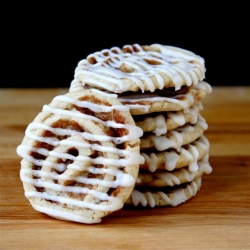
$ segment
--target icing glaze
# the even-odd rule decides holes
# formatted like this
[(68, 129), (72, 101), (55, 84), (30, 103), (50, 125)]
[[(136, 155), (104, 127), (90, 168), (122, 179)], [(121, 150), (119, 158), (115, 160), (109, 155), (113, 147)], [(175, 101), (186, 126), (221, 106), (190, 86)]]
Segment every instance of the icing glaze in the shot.
[(172, 130), (168, 132), (168, 134), (175, 137), (176, 139), (177, 140), (173, 140), (166, 138), (168, 137), (163, 136), (159, 136), (151, 135), (149, 137), (153, 142), (155, 147), (158, 151), (162, 151), (167, 149), (170, 148), (174, 148), (178, 150), (179, 152), (181, 145), (182, 147), (183, 142), (183, 138), (181, 134), (176, 131)]
[(168, 133), (167, 132), (167, 127), (164, 116), (163, 115), (159, 115), (155, 117), (156, 121), (156, 129), (152, 132), (154, 133), (158, 136), (164, 134)]

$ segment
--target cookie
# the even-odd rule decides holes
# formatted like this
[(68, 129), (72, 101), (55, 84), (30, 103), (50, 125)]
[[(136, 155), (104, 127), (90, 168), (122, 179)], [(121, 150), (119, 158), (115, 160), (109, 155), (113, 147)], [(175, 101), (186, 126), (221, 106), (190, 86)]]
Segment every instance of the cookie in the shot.
[(189, 183), (183, 185), (179, 185), (169, 188), (158, 188), (158, 189), (154, 191), (150, 190), (144, 190), (134, 189), (131, 195), (127, 200), (124, 205), (133, 206), (141, 206), (145, 207), (148, 206), (152, 208), (158, 206), (175, 206), (180, 205), (180, 204), (185, 202), (196, 195), (199, 190), (201, 186), (201, 177)]
[(167, 171), (157, 171), (153, 173), (141, 172), (139, 173), (136, 184), (136, 187), (144, 186), (153, 187), (161, 187), (179, 185), (183, 183), (190, 182), (202, 176), (204, 173), (209, 174), (213, 171), (207, 159), (207, 157), (203, 157), (205, 158), (197, 162), (198, 168), (196, 171), (189, 171), (188, 168), (182, 168), (175, 170), (171, 172)]
[(123, 104), (129, 108), (132, 115), (139, 115), (153, 113), (153, 112), (178, 111), (187, 110), (194, 105), (199, 103), (205, 98), (207, 94), (211, 93), (212, 90), (210, 85), (206, 82), (202, 81), (197, 84), (197, 85), (185, 88), (185, 90), (179, 94), (175, 92), (169, 97), (164, 96), (164, 90), (161, 95), (154, 93), (150, 93), (130, 94), (119, 95), (118, 100)]
[(192, 172), (196, 171), (198, 169), (197, 162), (209, 154), (209, 150), (210, 144), (206, 137), (203, 135), (195, 141), (180, 148), (179, 153), (176, 149), (171, 149), (161, 152), (154, 153), (154, 152), (149, 153), (141, 152), (141, 154), (145, 159), (144, 163), (140, 165), (140, 169), (149, 170), (147, 171), (154, 172), (157, 170), (162, 170), (173, 171), (174, 169), (178, 169), (183, 167), (188, 166), (188, 170)]
[(174, 148), (178, 151), (180, 150), (181, 146), (188, 144), (194, 141), (200, 137), (204, 132), (207, 128), (208, 126), (204, 118), (199, 114), (197, 123), (193, 125), (194, 124), (186, 124), (174, 130), (170, 130), (167, 134), (159, 136), (154, 135), (150, 133), (149, 134), (145, 134), (141, 137), (140, 142), (140, 148), (141, 152), (144, 150), (155, 149), (159, 151), (164, 151), (170, 148)]
[(139, 138), (142, 134), (142, 130), (136, 126), (127, 108), (111, 95), (94, 90), (82, 90), (55, 97), (49, 105), (45, 105), (43, 109), (26, 129), (25, 136), (21, 144), (17, 149), (17, 153), (22, 157), (20, 175), (27, 199), (36, 210), (58, 219), (87, 223), (100, 223), (101, 218), (123, 207), (124, 203), (132, 192), (138, 174), (139, 166), (144, 160), (139, 153)]
[(185, 111), (167, 112), (161, 112), (153, 113), (146, 115), (135, 116), (133, 117), (135, 121), (136, 125), (142, 129), (144, 133), (147, 132), (152, 132), (156, 135), (159, 136), (167, 133), (167, 131), (171, 130), (190, 122), (191, 124), (195, 124), (197, 121), (199, 112), (204, 108), (200, 102), (189, 109)]
[(142, 92), (148, 91), (153, 92), (157, 89), (160, 89), (172, 87), (176, 90), (180, 89), (183, 86), (188, 86), (195, 85), (204, 79), (206, 70), (204, 64), (204, 59), (197, 55), (189, 51), (175, 47), (157, 44), (153, 44), (149, 46), (142, 46), (138, 44), (128, 45), (121, 48), (115, 47), (91, 54), (85, 59), (79, 62), (77, 67), (75, 70), (75, 74), (74, 78), (78, 81), (73, 81), (73, 85), (80, 82), (82, 86), (91, 86), (98, 89), (107, 90), (111, 92), (120, 93), (131, 91), (136, 92), (140, 90)]

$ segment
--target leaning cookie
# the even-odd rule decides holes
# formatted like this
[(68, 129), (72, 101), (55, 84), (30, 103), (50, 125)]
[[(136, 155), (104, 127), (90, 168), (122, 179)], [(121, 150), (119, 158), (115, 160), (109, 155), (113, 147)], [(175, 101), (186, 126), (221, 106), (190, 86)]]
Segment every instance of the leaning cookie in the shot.
[(201, 186), (201, 177), (189, 183), (184, 184), (180, 186), (179, 185), (172, 187), (166, 189), (168, 190), (163, 190), (166, 188), (159, 188), (161, 189), (155, 191), (134, 189), (131, 195), (128, 199), (125, 204), (131, 206), (142, 206), (144, 207), (149, 206), (153, 208), (153, 207), (160, 206), (175, 206), (179, 205), (184, 202), (185, 202), (195, 196), (199, 190)]
[(43, 109), (27, 128), (22, 144), (17, 148), (17, 152), (22, 158), (20, 175), (27, 198), (34, 209), (59, 219), (87, 223), (100, 223), (101, 218), (123, 207), (124, 203), (132, 192), (138, 174), (139, 166), (144, 160), (139, 153), (139, 138), (142, 134), (142, 130), (136, 126), (127, 108), (110, 95), (94, 90), (82, 90), (55, 97), (49, 105), (45, 105)]

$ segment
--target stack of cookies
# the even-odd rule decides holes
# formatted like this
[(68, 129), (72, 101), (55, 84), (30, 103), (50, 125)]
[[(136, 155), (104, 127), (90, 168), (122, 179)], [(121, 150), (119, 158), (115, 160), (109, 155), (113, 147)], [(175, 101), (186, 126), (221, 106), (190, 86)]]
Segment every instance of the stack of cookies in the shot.
[(189, 51), (174, 47), (155, 44), (148, 46), (142, 46), (136, 44), (125, 46), (121, 48), (116, 47), (91, 54), (85, 59), (80, 61), (75, 71), (75, 78), (70, 85), (70, 92), (88, 89), (104, 92), (118, 99), (130, 112), (137, 126), (143, 130), (143, 134), (140, 138), (140, 153), (144, 160), (139, 167), (139, 171), (135, 187), (130, 197), (126, 200), (125, 204), (135, 206), (139, 205), (152, 207), (169, 205), (176, 206), (195, 196), (201, 185), (201, 178), (204, 173), (209, 174), (212, 170), (209, 161), (209, 142), (204, 135), (204, 131), (208, 128), (207, 123), (200, 113), (203, 107), (201, 102), (211, 90), (211, 86), (203, 80), (205, 76), (204, 59)]
[(203, 133), (208, 127), (200, 112), (203, 108), (201, 102), (211, 90), (211, 86), (203, 81), (205, 72), (204, 60), (191, 52), (178, 48), (156, 44), (149, 46), (142, 46), (135, 44), (94, 53), (81, 61), (76, 69), (68, 94), (56, 96), (51, 103), (44, 105), (42, 110), (28, 126), (23, 140), (17, 149), (18, 156), (22, 156), (20, 176), (23, 183), (25, 195), (34, 209), (58, 219), (86, 223), (99, 223), (102, 217), (120, 209), (125, 205), (138, 206), (176, 206), (195, 196), (201, 185), (201, 178), (204, 173), (209, 174), (212, 169), (209, 164), (209, 143)]

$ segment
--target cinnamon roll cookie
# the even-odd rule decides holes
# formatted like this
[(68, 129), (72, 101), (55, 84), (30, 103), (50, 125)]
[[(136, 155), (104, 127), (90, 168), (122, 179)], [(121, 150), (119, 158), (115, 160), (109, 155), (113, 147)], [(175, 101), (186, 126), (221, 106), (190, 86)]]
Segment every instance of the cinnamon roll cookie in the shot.
[(202, 176), (204, 173), (209, 174), (211, 173), (212, 169), (207, 159), (207, 157), (204, 157), (204, 158), (198, 161), (197, 164), (198, 168), (194, 171), (190, 171), (187, 167), (177, 169), (171, 172), (169, 171), (157, 171), (153, 173), (146, 172), (140, 172), (137, 179), (136, 186), (137, 187), (161, 187), (179, 185), (188, 182), (190, 182)]
[(205, 98), (207, 94), (211, 92), (211, 86), (207, 82), (203, 81), (197, 84), (197, 85), (189, 87), (184, 87), (178, 91), (166, 89), (160, 91), (156, 91), (153, 93), (141, 93), (131, 94), (131, 92), (127, 93), (120, 94), (118, 99), (121, 103), (129, 108), (132, 115), (138, 115), (149, 114), (155, 112), (162, 112), (171, 111), (169, 112), (178, 111), (182, 111), (187, 112), (192, 106), (197, 104), (201, 102)]
[(134, 120), (135, 120), (136, 126), (140, 127), (143, 131), (144, 133), (147, 132), (152, 132), (156, 135), (159, 136), (168, 132), (166, 131), (172, 130), (183, 125), (187, 123), (195, 124), (197, 122), (199, 113), (203, 108), (202, 104), (200, 101), (197, 105), (193, 105), (189, 110), (183, 111), (179, 111), (173, 112), (175, 111), (163, 112), (155, 112), (150, 114), (133, 116)]
[(153, 134), (153, 133), (144, 134), (141, 138), (140, 145), (140, 149), (141, 151), (145, 150), (154, 149), (154, 148), (159, 151), (163, 151), (170, 148), (174, 148), (179, 151), (181, 147), (182, 146), (190, 143), (194, 141), (200, 137), (208, 127), (208, 126), (204, 118), (199, 114), (198, 116), (198, 120), (196, 124), (190, 124), (188, 123), (182, 126), (177, 128), (178, 129), (168, 131), (166, 134), (158, 136)]
[(106, 90), (117, 93), (121, 93), (131, 91), (135, 92), (140, 91), (143, 93), (146, 91), (154, 92), (156, 90), (160, 90), (173, 87), (175, 90), (179, 90), (183, 86), (187, 86), (196, 85), (205, 78), (205, 72), (204, 59), (197, 55), (189, 51), (175, 47), (157, 44), (153, 44), (149, 46), (140, 46), (138, 43), (133, 45), (127, 45), (121, 48), (115, 47), (91, 54), (85, 59), (79, 62), (75, 72), (75, 77), (76, 81), (73, 82), (72, 89), (77, 89), (80, 83), (83, 86), (91, 86), (95, 88)]
[(26, 129), (25, 136), (21, 144), (17, 149), (17, 153), (22, 157), (20, 175), (26, 195), (33, 208), (48, 215), (59, 219), (87, 223), (99, 223), (102, 217), (106, 216), (116, 210), (121, 209), (133, 190), (139, 170), (139, 164), (143, 163), (144, 159), (139, 152), (139, 139), (142, 135), (142, 130), (136, 126), (127, 108), (120, 103), (114, 96), (100, 91), (86, 89), (55, 97), (49, 105), (45, 105), (43, 109)]
[(150, 188), (140, 188), (142, 189), (136, 188), (134, 189), (131, 195), (127, 200), (125, 204), (129, 206), (141, 206), (145, 207), (148, 206), (152, 208), (160, 206), (176, 206), (181, 204), (187, 201), (196, 195), (199, 190), (201, 186), (201, 177), (187, 183), (180, 185), (176, 185), (172, 187)]
[(206, 137), (203, 134), (201, 137), (189, 144), (182, 146), (179, 151), (173, 148), (161, 152), (157, 151), (153, 152), (146, 153), (148, 152), (141, 152), (141, 154), (145, 160), (143, 164), (140, 164), (140, 170), (147, 170), (151, 172), (154, 172), (158, 170), (163, 170), (172, 171), (187, 166), (189, 171), (193, 172), (198, 169), (197, 162), (204, 157), (208, 157), (210, 144)]

